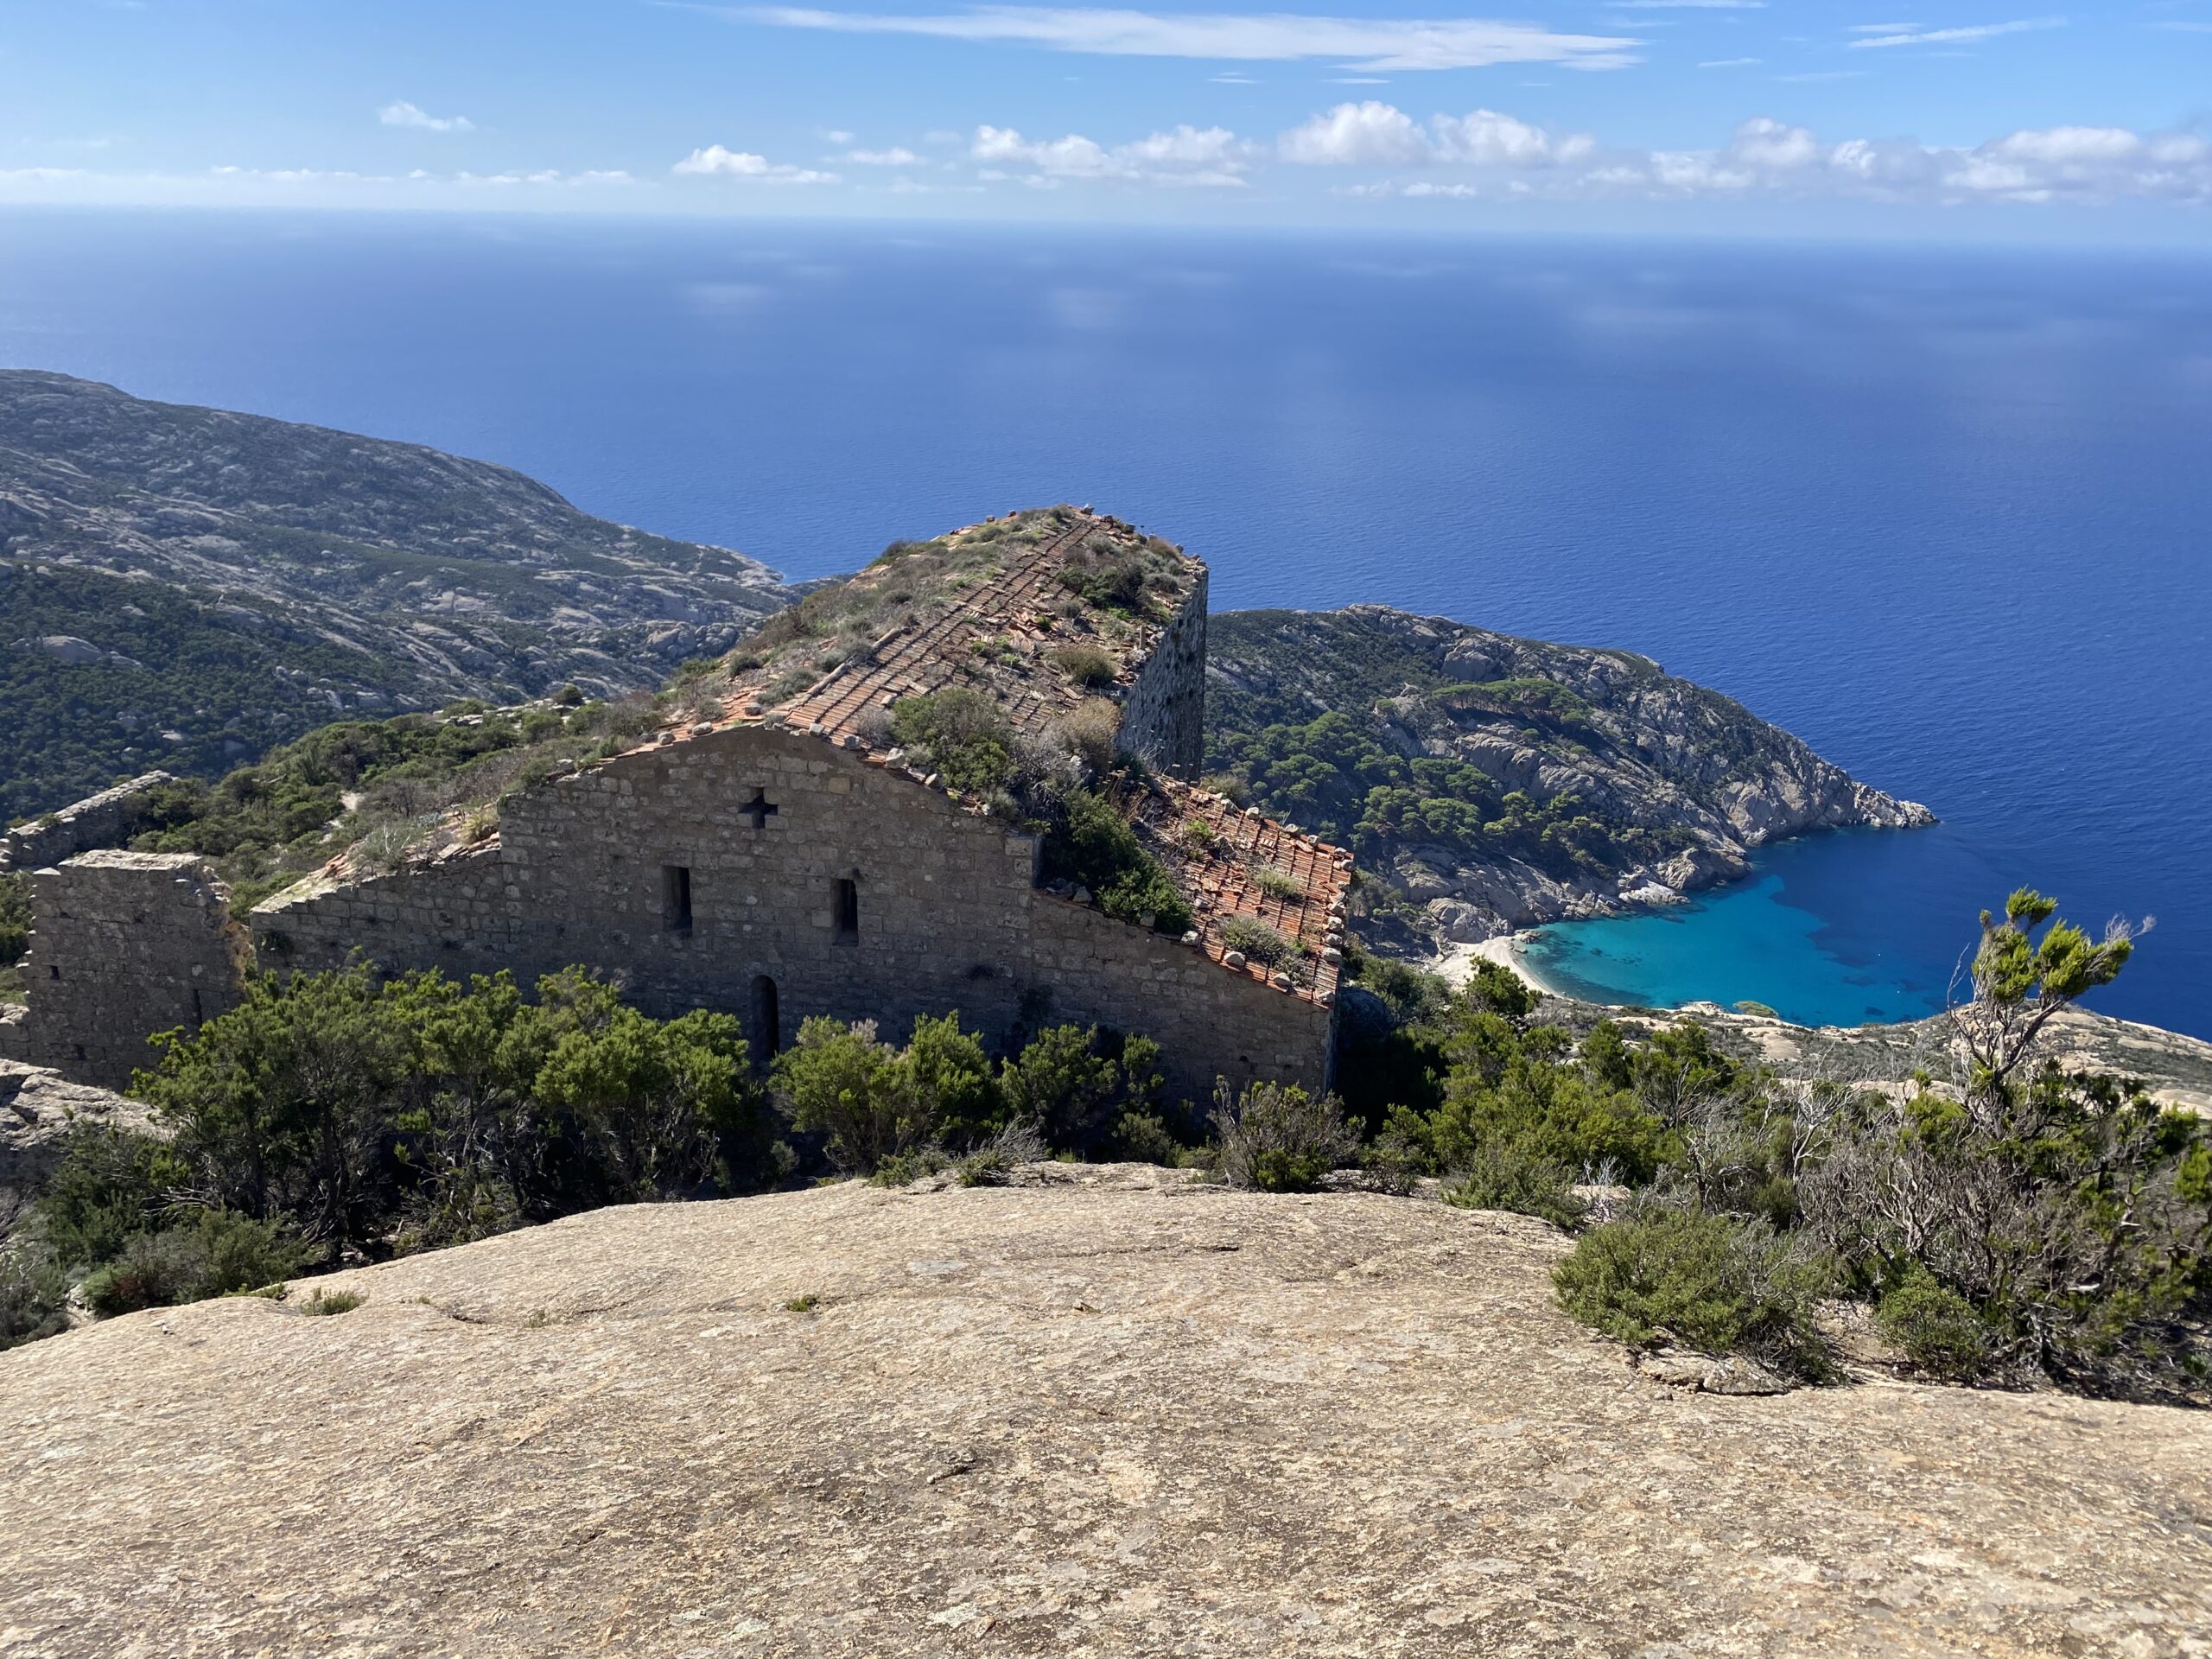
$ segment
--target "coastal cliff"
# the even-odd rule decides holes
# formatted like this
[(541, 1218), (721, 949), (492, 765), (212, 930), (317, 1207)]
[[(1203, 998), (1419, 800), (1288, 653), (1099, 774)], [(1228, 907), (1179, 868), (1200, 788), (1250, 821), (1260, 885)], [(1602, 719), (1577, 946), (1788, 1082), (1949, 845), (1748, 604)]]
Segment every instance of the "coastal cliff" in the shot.
[(1637, 653), (1534, 641), (1375, 605), (1333, 612), (1257, 611), (1217, 614), (1209, 625), (1209, 766), (1264, 809), (1352, 845), (1387, 891), (1369, 895), (1375, 918), (1434, 949), (1477, 942), (1528, 925), (1679, 901), (1685, 893), (1745, 874), (1753, 849), (1808, 831), (1845, 827), (1912, 828), (1936, 821), (1927, 808), (1863, 784), (1725, 695), (1671, 675)]

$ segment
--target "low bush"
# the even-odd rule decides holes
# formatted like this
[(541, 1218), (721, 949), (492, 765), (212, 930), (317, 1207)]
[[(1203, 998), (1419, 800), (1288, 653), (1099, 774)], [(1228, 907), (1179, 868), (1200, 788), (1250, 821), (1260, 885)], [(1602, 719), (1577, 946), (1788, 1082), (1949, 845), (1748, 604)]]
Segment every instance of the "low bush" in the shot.
[(1181, 1163), (1185, 1149), (1158, 1113), (1141, 1109), (1124, 1110), (1114, 1123), (1106, 1138), (1103, 1155), (1116, 1160), (1147, 1163), (1173, 1167)]
[(898, 1051), (877, 1039), (874, 1021), (846, 1023), (817, 1015), (804, 1020), (793, 1046), (777, 1057), (772, 1071), (776, 1101), (798, 1131), (821, 1135), (830, 1162), (847, 1173), (869, 1175), (888, 1159), (906, 1154), (927, 1140), (931, 1128), (902, 1077)]
[(969, 687), (953, 686), (925, 696), (902, 698), (891, 709), (891, 734), (902, 747), (921, 753), (947, 787), (983, 794), (1005, 785), (1014, 775), (1015, 740), (1011, 728), (992, 699)]
[(1312, 1096), (1300, 1087), (1255, 1083), (1237, 1096), (1224, 1083), (1218, 1086), (1213, 1119), (1223, 1177), (1231, 1186), (1274, 1193), (1316, 1191), (1332, 1171), (1351, 1161), (1357, 1151), (1357, 1136), (1347, 1127), (1335, 1096)]
[(1112, 685), (1117, 677), (1117, 665), (1112, 656), (1094, 645), (1070, 645), (1052, 650), (1049, 659), (1077, 686), (1096, 690)]
[(1573, 1253), (1555, 1268), (1553, 1279), (1566, 1311), (1618, 1340), (1641, 1346), (1669, 1338), (1711, 1355), (1744, 1353), (1802, 1379), (1821, 1380), (1834, 1375), (1834, 1363), (1815, 1323), (1815, 1304), (1834, 1286), (1834, 1265), (1801, 1238), (1779, 1236), (1766, 1224), (1684, 1211), (1658, 1211), (1600, 1226), (1583, 1236)]
[(1066, 1025), (1042, 1030), (1002, 1071), (1001, 1079), (1014, 1121), (1032, 1126), (1052, 1151), (1088, 1154), (1099, 1148), (1115, 1122), (1132, 1109), (1145, 1110), (1160, 1086), (1159, 1046), (1147, 1038), (1123, 1036), (1098, 1028)]
[(35, 1241), (19, 1237), (0, 1246), (0, 1351), (55, 1334), (67, 1328), (67, 1279), (50, 1249)]
[(365, 1304), (366, 1298), (360, 1294), (350, 1291), (317, 1291), (301, 1304), (300, 1313), (311, 1317), (334, 1316), (354, 1311)]
[(279, 1225), (226, 1211), (207, 1210), (170, 1229), (132, 1236), (112, 1259), (87, 1274), (79, 1290), (86, 1305), (103, 1316), (194, 1301), (263, 1287), (291, 1276), (310, 1258), (311, 1252)]
[(1047, 831), (1044, 866), (1047, 877), (1071, 881), (1087, 888), (1107, 914), (1134, 924), (1149, 924), (1155, 931), (1179, 935), (1189, 928), (1192, 915), (1192, 906), (1161, 862), (1147, 849), (1133, 827), (1109, 799), (1091, 791), (1073, 791), (1062, 798), (1060, 815)]
[(1574, 1173), (1558, 1160), (1510, 1147), (1478, 1147), (1465, 1169), (1442, 1189), (1446, 1202), (1464, 1208), (1508, 1211), (1537, 1217), (1569, 1230), (1579, 1227), (1587, 1217), (1589, 1206), (1574, 1191)]
[(970, 1187), (1005, 1185), (1014, 1170), (1023, 1165), (1044, 1160), (1050, 1151), (1034, 1124), (1016, 1122), (1007, 1125), (988, 1142), (977, 1147), (959, 1163), (957, 1173), (961, 1185)]
[(1108, 697), (1085, 699), (1057, 722), (1055, 731), (1058, 740), (1090, 779), (1103, 779), (1112, 773), (1122, 760), (1117, 744), (1121, 721), (1120, 706)]
[(1226, 949), (1242, 953), (1249, 960), (1272, 967), (1287, 963), (1299, 954), (1295, 943), (1269, 925), (1245, 915), (1232, 915), (1224, 918), (1219, 931)]
[(1994, 1345), (1993, 1334), (1973, 1305), (1916, 1266), (1882, 1298), (1877, 1311), (1877, 1327), (1919, 1370), (1942, 1380), (1966, 1382), (1980, 1378), (1989, 1367)]

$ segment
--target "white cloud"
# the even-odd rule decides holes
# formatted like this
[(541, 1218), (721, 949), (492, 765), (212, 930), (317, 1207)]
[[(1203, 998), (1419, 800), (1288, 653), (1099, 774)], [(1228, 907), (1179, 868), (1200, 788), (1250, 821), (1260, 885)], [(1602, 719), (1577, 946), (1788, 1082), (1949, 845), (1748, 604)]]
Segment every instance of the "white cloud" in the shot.
[(1519, 62), (1556, 62), (1585, 69), (1616, 68), (1635, 61), (1633, 38), (1560, 33), (1535, 23), (1456, 18), (1389, 21), (1281, 14), (1158, 14), (1133, 10), (989, 4), (954, 14), (874, 14), (791, 7), (721, 8), (726, 17), (776, 26), (848, 33), (899, 34), (972, 41), (1025, 43), (1060, 51), (1109, 55), (1195, 58), (1219, 61), (1290, 61), (1320, 58), (1367, 71), (1440, 70)]
[(773, 183), (803, 185), (837, 183), (837, 174), (769, 162), (763, 156), (747, 152), (734, 152), (718, 143), (695, 149), (671, 168), (677, 175), (753, 179)]
[(1739, 125), (1728, 153), (1732, 160), (1753, 168), (1789, 169), (1808, 166), (1821, 158), (1822, 151), (1820, 143), (1808, 129), (1789, 126), (1769, 118), (1756, 118)]
[(1969, 42), (2025, 32), (2037, 31), (2063, 27), (2066, 22), (2062, 16), (1933, 29), (1913, 25), (1902, 26), (1890, 33), (1866, 35), (1848, 43), (1854, 49)]
[(439, 117), (432, 115), (410, 102), (398, 101), (385, 106), (378, 111), (378, 120), (384, 125), (443, 133), (474, 131), (474, 124), (466, 116)]
[(1478, 110), (1459, 118), (1437, 117), (1431, 121), (1437, 160), (1481, 166), (1525, 168), (1578, 160), (1595, 149), (1595, 140), (1586, 135), (1569, 135), (1556, 141), (1541, 130), (1497, 111)]
[(2047, 130), (2017, 132), (1985, 148), (1994, 156), (2037, 162), (2059, 164), (2124, 161), (2142, 148), (2142, 141), (2133, 131), (2120, 129), (2069, 126)]
[(848, 152), (842, 159), (850, 163), (867, 166), (910, 166), (918, 164), (921, 159), (917, 153), (901, 147), (894, 147), (881, 150), (857, 149)]
[[(1518, 134), (1486, 149), (1469, 148), (1491, 167), (1512, 169), (1503, 193), (1559, 198), (1636, 195), (1658, 198), (1781, 196), (1943, 205), (1982, 201), (2105, 203), (2130, 198), (2212, 205), (2212, 142), (2183, 130), (2146, 135), (2123, 129), (2075, 126), (2019, 130), (1970, 148), (1926, 145), (1909, 139), (1823, 141), (1808, 130), (1762, 117), (1742, 123), (1725, 146), (1710, 149), (1613, 151), (1547, 136), (1541, 149)], [(1465, 194), (1427, 181), (1385, 182), (1344, 192), (1351, 195), (1411, 197)], [(1446, 161), (1443, 135), (1465, 127), (1441, 117), (1430, 124), (1438, 139), (1421, 160)]]
[(1762, 60), (1755, 57), (1739, 57), (1736, 58), (1701, 61), (1695, 66), (1701, 70), (1722, 69), (1759, 66)]
[(1376, 100), (1342, 104), (1279, 137), (1275, 150), (1282, 161), (1313, 166), (1369, 166), (1458, 164), (1491, 168), (1532, 168), (1580, 162), (1596, 151), (1596, 141), (1586, 134), (1554, 136), (1510, 116), (1482, 108), (1463, 116), (1435, 116), (1424, 127), (1395, 106)]
[(1344, 103), (1281, 136), (1277, 149), (1282, 160), (1302, 165), (1389, 165), (1426, 162), (1431, 156), (1427, 137), (1405, 113), (1383, 102), (1372, 100), (1361, 103)]
[(856, 135), (850, 130), (832, 128), (822, 130), (819, 136), (828, 143), (842, 146), (853, 144)]
[(1224, 128), (1197, 129), (1185, 124), (1109, 149), (1083, 135), (1071, 134), (1058, 139), (1032, 142), (1014, 129), (980, 125), (970, 146), (970, 159), (988, 165), (978, 177), (1007, 177), (1007, 168), (1031, 168), (1024, 181), (1040, 188), (1071, 179), (1117, 180), (1172, 186), (1226, 188), (1242, 187), (1251, 149)]

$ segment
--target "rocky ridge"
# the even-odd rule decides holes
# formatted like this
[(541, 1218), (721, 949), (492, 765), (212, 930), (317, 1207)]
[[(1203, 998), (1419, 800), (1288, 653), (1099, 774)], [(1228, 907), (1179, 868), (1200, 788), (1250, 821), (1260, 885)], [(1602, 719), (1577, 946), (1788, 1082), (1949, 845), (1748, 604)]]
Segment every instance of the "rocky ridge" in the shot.
[(0, 814), (47, 809), (150, 760), (204, 773), (341, 715), (433, 707), (465, 696), (508, 701), (570, 683), (601, 695), (657, 685), (679, 661), (721, 651), (789, 598), (775, 571), (730, 550), (658, 537), (590, 517), (518, 472), (430, 449), (229, 411), (147, 402), (94, 382), (33, 371), (0, 371), (0, 693), (33, 714), (53, 705), (0, 753)]
[[(1755, 848), (1813, 830), (1849, 827), (1915, 828), (1936, 822), (1929, 809), (1857, 781), (1797, 739), (1721, 694), (1672, 675), (1638, 654), (1519, 639), (1446, 619), (1363, 605), (1333, 612), (1258, 611), (1218, 614), (1210, 621), (1208, 710), (1214, 765), (1231, 758), (1220, 738), (1340, 713), (1366, 741), (1396, 756), (1464, 762), (1496, 785), (1542, 802), (1566, 796), (1609, 829), (1622, 855), (1591, 861), (1542, 861), (1519, 851), (1391, 832), (1359, 837), (1362, 864), (1418, 909), (1414, 929), (1433, 946), (1469, 944), (1544, 922), (1679, 901), (1685, 893), (1745, 874)], [(1361, 785), (1282, 801), (1257, 777), (1253, 798), (1304, 823), (1356, 836)]]
[(1243, 1195), (1145, 1166), (1035, 1166), (1003, 1188), (887, 1191), (851, 1184), (737, 1201), (616, 1209), (317, 1281), (365, 1299), (350, 1313), (313, 1318), (306, 1288), (135, 1314), (0, 1356), (0, 1652), (50, 1656), (325, 1651), (354, 1656), (1247, 1654), (1582, 1656), (2129, 1656), (2202, 1659), (2212, 1620), (2212, 1421), (2183, 1410), (1902, 1383), (1873, 1366), (1848, 1385), (1765, 1396), (1708, 1369), (1662, 1380), (1558, 1311), (1547, 1277), (1568, 1241), (1539, 1222), (1374, 1194)]

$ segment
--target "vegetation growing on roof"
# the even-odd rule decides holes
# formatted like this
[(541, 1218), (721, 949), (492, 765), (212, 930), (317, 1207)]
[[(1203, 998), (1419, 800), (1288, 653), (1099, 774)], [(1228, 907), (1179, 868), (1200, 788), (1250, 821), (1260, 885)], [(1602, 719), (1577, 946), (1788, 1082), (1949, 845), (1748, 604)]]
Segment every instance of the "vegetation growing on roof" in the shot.
[[(841, 664), (863, 658), (887, 634), (938, 620), (987, 588), (1018, 558), (1071, 531), (1082, 531), (1055, 586), (1038, 596), (1034, 623), (1061, 637), (1051, 652), (1051, 667), (1081, 689), (1111, 685), (1122, 652), (1139, 643), (1141, 629), (1168, 620), (1191, 588), (1192, 567), (1172, 544), (1065, 506), (1014, 512), (926, 540), (899, 540), (855, 575), (810, 592), (799, 603), (772, 616), (727, 659), (739, 696), (772, 707), (800, 694)], [(1018, 640), (995, 632), (973, 641), (949, 667), (964, 682), (1000, 698), (1030, 671), (1030, 651)]]

